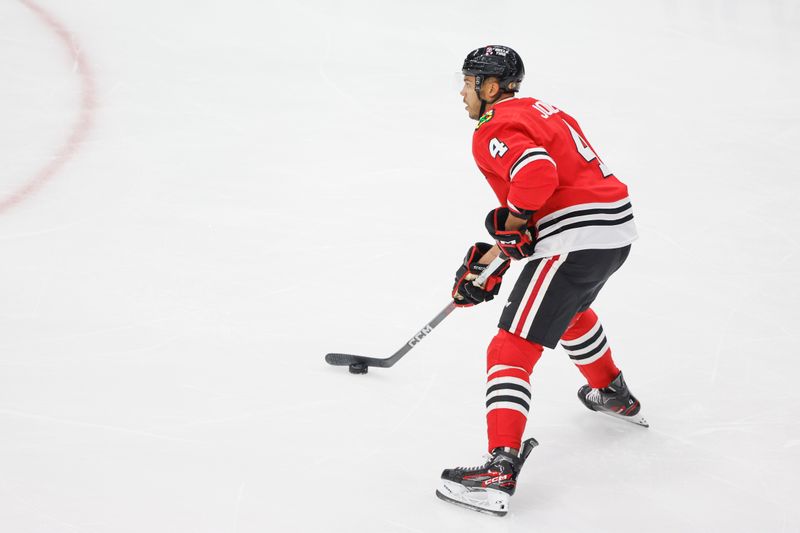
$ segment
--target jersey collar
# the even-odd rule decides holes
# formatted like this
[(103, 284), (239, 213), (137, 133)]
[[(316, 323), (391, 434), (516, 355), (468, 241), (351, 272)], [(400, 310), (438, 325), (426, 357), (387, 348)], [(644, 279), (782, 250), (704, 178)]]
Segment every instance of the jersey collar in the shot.
[(513, 97), (508, 97), (501, 100), (493, 104), (493, 107), (495, 107), (506, 102), (512, 101), (516, 101), (517, 99), (517, 97), (511, 96)]

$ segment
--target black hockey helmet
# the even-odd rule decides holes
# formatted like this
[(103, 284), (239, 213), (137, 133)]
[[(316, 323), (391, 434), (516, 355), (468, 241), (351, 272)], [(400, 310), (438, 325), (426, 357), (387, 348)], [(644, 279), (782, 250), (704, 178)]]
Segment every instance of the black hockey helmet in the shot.
[(476, 77), (475, 86), (476, 92), (480, 95), (481, 84), (488, 77), (495, 77), (499, 80), (500, 88), (505, 92), (517, 92), (525, 74), (524, 65), (519, 54), (509, 47), (500, 45), (490, 45), (471, 51), (463, 62), (462, 74)]

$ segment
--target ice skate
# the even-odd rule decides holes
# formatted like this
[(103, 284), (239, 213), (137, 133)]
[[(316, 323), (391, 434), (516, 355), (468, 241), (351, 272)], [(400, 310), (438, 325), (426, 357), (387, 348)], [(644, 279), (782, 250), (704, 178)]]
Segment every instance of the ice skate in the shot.
[(589, 409), (646, 427), (650, 426), (640, 413), (641, 404), (630, 392), (621, 373), (605, 388), (592, 388), (588, 385), (584, 385), (579, 389), (578, 396), (582, 403)]
[(532, 438), (523, 442), (519, 456), (500, 448), (494, 450), (483, 465), (472, 467), (460, 467), (452, 469), (445, 469), (441, 475), (442, 485), (436, 492), (437, 497), (445, 501), (477, 511), (498, 516), (507, 515), (510, 496), (514, 494), (519, 473), (530, 452), (539, 443)]

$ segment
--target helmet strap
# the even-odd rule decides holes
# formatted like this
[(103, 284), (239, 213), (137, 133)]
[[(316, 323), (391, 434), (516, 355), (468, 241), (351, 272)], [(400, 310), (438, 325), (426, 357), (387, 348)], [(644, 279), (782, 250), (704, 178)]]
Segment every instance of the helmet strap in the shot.
[(478, 98), (481, 102), (480, 113), (479, 111), (479, 116), (483, 115), (485, 111), (486, 103), (482, 98), (480, 93), (482, 85), (483, 80), (483, 76), (479, 75), (475, 75), (475, 85), (474, 89)]
[(476, 76), (475, 86), (475, 90), (478, 97), (481, 103), (480, 111), (479, 112), (479, 116), (483, 116), (485, 114), (487, 105), (493, 104), (499, 100), (504, 93), (503, 91), (500, 91), (496, 97), (490, 101), (482, 98), (480, 93), (483, 80), (483, 76)]

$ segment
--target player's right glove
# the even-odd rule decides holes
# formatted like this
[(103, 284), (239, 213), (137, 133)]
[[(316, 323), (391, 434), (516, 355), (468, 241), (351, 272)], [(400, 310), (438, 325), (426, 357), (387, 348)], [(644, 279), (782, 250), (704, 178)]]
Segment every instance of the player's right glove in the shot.
[(502, 207), (492, 210), (487, 216), (485, 222), (486, 229), (495, 240), (502, 251), (508, 257), (517, 260), (530, 256), (534, 253), (535, 242), (528, 228), (524, 227), (517, 230), (506, 230), (506, 223), (510, 213), (508, 208)]
[(490, 301), (498, 294), (503, 275), (508, 269), (511, 261), (507, 260), (493, 274), (488, 277), (482, 289), (472, 282), (485, 270), (487, 265), (479, 264), (478, 260), (492, 248), (491, 244), (479, 242), (473, 245), (468, 251), (461, 266), (456, 273), (452, 296), (456, 305), (462, 307), (473, 306), (485, 301)]

